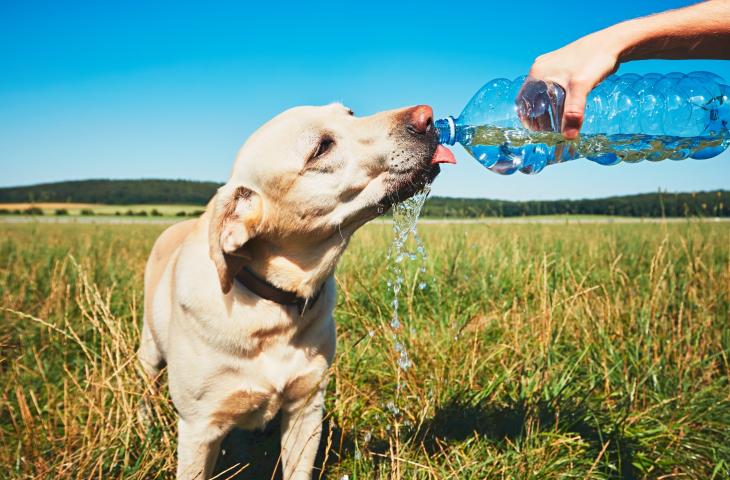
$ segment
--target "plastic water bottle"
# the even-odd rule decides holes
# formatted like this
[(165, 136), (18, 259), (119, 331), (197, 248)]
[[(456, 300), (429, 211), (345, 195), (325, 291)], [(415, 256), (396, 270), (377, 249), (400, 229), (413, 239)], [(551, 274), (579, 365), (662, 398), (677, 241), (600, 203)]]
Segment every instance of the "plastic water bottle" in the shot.
[(610, 76), (597, 86), (587, 98), (583, 125), (578, 139), (569, 142), (560, 133), (565, 92), (560, 85), (527, 77), (519, 77), (514, 80), (495, 79), (483, 86), (468, 103), (458, 118), (448, 117), (435, 122), (442, 144), (451, 145), (458, 142), (485, 167), (500, 174), (511, 174), (518, 170), (530, 174), (539, 173), (545, 166), (583, 157), (603, 165), (613, 165), (620, 162), (657, 161), (667, 159), (680, 160), (686, 158), (705, 159), (718, 155), (730, 145), (730, 89), (721, 77), (708, 72), (694, 72), (686, 75), (681, 73), (636, 75), (630, 74)]

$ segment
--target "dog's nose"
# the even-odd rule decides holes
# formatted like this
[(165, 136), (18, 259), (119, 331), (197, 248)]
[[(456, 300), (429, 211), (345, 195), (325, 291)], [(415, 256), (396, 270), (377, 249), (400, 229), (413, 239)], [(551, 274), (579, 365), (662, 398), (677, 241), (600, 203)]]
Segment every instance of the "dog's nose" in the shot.
[(408, 128), (415, 133), (423, 134), (429, 132), (433, 127), (433, 112), (431, 107), (426, 105), (415, 106), (411, 111), (408, 123)]

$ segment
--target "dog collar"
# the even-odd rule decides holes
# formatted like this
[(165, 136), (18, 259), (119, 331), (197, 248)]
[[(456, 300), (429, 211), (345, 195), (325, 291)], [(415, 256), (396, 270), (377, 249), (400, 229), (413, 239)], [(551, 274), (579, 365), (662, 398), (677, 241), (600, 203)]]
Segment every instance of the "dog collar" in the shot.
[(279, 288), (255, 274), (245, 266), (238, 273), (235, 278), (252, 293), (264, 299), (286, 306), (296, 306), (300, 314), (304, 313), (305, 309), (310, 309), (315, 305), (324, 287), (324, 283), (313, 296), (306, 298), (297, 295), (296, 293)]

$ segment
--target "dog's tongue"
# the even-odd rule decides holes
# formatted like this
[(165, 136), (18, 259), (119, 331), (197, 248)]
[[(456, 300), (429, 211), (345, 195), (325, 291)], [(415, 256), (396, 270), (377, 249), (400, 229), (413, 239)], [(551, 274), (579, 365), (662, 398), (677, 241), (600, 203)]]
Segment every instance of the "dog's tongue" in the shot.
[(448, 149), (442, 145), (438, 145), (431, 160), (431, 164), (439, 164), (441, 163), (456, 164), (455, 158), (452, 152)]

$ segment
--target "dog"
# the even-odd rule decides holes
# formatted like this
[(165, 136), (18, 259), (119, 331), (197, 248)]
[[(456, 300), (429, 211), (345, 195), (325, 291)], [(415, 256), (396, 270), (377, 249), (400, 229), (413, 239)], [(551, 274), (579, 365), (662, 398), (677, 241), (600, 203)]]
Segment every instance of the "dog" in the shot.
[(221, 441), (232, 428), (260, 429), (281, 410), (281, 458), (285, 480), (310, 479), (320, 437), (327, 374), (335, 353), (335, 326), (332, 314), (335, 303), (334, 269), (355, 230), (397, 202), (414, 194), (439, 174), (439, 163), (454, 163), (450, 152), (439, 145), (431, 108), (419, 106), (359, 117), (339, 103), (320, 107), (296, 107), (278, 115), (252, 134), (239, 151), (229, 179), (217, 192), (200, 218), (177, 223), (164, 231), (154, 244), (145, 271), (144, 320), (137, 360), (155, 388), (162, 368), (167, 367), (170, 396), (179, 415), (177, 479), (208, 479), (215, 464)]

